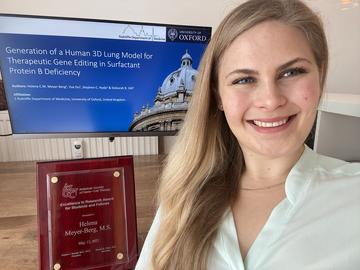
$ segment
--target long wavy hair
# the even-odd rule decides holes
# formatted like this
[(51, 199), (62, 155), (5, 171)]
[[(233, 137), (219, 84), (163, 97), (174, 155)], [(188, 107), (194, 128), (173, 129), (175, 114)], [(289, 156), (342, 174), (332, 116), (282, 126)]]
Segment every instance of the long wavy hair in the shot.
[(161, 217), (160, 227), (153, 245), (151, 265), (148, 269), (161, 270), (206, 270), (207, 259), (213, 241), (223, 217), (236, 197), (240, 178), (244, 167), (243, 155), (237, 140), (230, 130), (223, 113), (218, 107), (218, 74), (219, 64), (225, 51), (234, 40), (245, 31), (261, 22), (269, 20), (276, 20), (299, 29), (304, 33), (314, 54), (316, 62), (320, 72), (320, 84), (323, 89), (326, 76), (328, 61), (328, 52), (326, 39), (321, 21), (314, 12), (299, 0), (250, 0), (234, 9), (221, 23), (214, 34), (202, 58), (192, 100), (182, 128), (168, 156), (166, 165), (162, 173), (158, 195)]

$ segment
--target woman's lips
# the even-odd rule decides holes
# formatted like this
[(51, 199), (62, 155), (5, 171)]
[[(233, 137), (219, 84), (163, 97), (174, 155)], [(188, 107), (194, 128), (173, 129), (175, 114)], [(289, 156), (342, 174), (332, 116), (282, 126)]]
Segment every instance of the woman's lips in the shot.
[(296, 113), (295, 115), (272, 118), (264, 119), (266, 118), (251, 120), (246, 121), (251, 124), (255, 129), (261, 132), (276, 132), (282, 130), (287, 127), (289, 126), (292, 121), (296, 116)]
[(276, 127), (284, 125), (288, 121), (289, 117), (283, 119), (282, 120), (276, 121), (267, 121), (253, 120), (253, 122), (256, 126), (265, 127)]

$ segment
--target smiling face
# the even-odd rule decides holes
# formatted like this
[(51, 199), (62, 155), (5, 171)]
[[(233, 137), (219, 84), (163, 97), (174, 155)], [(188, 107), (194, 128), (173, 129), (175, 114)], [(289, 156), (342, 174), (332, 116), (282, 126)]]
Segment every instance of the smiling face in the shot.
[(297, 153), (302, 147), (305, 140), (311, 129), (316, 115), (316, 111), (321, 91), (320, 86), (319, 71), (315, 61), (313, 53), (305, 36), (300, 30), (277, 21), (267, 21), (258, 24), (237, 37), (224, 54), (219, 65), (218, 82), (220, 101), (229, 126), (239, 143), (245, 155), (254, 154), (270, 157), (280, 157), (285, 155)]

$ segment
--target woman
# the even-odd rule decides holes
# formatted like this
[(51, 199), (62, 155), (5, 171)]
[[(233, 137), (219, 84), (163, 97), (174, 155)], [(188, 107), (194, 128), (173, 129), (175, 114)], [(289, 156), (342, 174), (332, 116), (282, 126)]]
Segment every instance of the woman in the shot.
[(145, 243), (136, 269), (223, 270), (256, 269), (262, 270), (293, 269), (360, 269), (360, 166), (318, 155), (304, 146), (304, 142), (312, 127), (325, 81), (328, 62), (327, 43), (320, 20), (308, 7), (298, 0), (251, 0), (238, 7), (225, 18), (216, 31), (203, 57), (192, 102), (183, 127), (169, 156), (167, 164), (162, 175), (159, 196), (160, 207)]

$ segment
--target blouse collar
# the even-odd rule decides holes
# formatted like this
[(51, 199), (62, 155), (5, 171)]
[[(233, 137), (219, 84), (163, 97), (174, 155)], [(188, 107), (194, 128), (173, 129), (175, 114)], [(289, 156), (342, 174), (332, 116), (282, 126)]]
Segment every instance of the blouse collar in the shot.
[(303, 194), (307, 188), (310, 182), (310, 180), (317, 162), (317, 154), (311, 149), (305, 145), (304, 151), (299, 159), (290, 171), (287, 177), (285, 185), (285, 189), (286, 197), (293, 206), (297, 201)]

